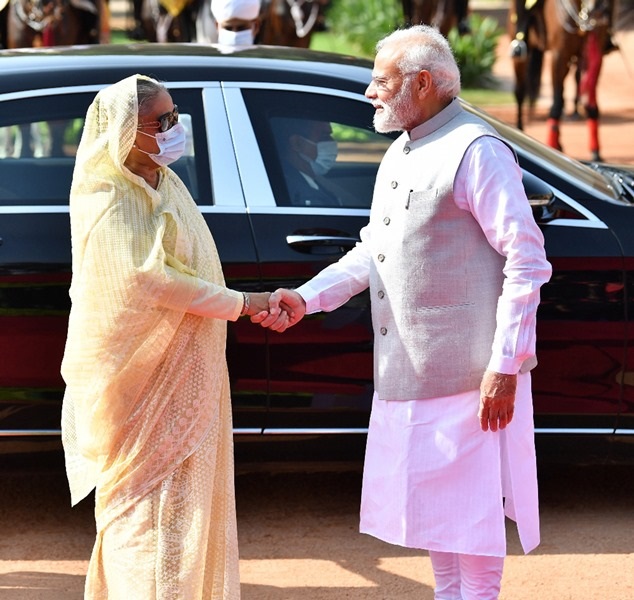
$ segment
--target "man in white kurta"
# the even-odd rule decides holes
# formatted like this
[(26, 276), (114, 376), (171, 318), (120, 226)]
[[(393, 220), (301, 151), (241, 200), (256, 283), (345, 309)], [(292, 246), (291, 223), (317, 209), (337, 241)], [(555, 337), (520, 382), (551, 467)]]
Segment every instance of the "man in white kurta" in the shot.
[(307, 313), (333, 310), (369, 286), (375, 338), (375, 388), (364, 469), (360, 530), (390, 543), (429, 550), (436, 578), (436, 600), (491, 600), (498, 597), (506, 548), (504, 515), (516, 520), (523, 549), (528, 552), (539, 544), (538, 503), (529, 369), (535, 365), (535, 320), (540, 288), (552, 272), (545, 257), (543, 237), (534, 220), (522, 184), (521, 170), (511, 149), (478, 119), (465, 113), (453, 96), (459, 92), (459, 75), (446, 40), (433, 30), (422, 26), (394, 33), (379, 44), (373, 80), (366, 93), (376, 108), (375, 127), (378, 131), (404, 130), (385, 155), (378, 173), (369, 224), (361, 231), (361, 242), (347, 255), (295, 291), (277, 290), (270, 305), (280, 300), (295, 311), (291, 325)]

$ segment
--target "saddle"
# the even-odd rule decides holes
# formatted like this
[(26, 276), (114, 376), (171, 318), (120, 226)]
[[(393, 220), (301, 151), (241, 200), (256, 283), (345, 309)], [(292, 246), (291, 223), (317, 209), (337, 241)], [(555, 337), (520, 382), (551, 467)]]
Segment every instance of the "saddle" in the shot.
[[(19, 20), (39, 34), (48, 28), (53, 28), (61, 21), (68, 6), (72, 6), (79, 10), (89, 12), (94, 15), (98, 15), (98, 8), (95, 0), (0, 0), (5, 5), (10, 2), (14, 9)], [(4, 7), (0, 3), (0, 9)]]

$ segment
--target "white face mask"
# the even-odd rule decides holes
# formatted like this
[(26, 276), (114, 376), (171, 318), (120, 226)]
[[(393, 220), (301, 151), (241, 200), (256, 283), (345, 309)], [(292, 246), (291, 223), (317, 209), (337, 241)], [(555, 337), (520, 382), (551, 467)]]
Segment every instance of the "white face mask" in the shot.
[(222, 45), (233, 46), (240, 46), (253, 45), (254, 41), (253, 29), (247, 29), (239, 31), (233, 31), (221, 28), (218, 28), (218, 43)]
[(182, 123), (177, 123), (167, 131), (158, 133), (154, 136), (139, 130), (139, 132), (149, 137), (154, 137), (159, 148), (159, 153), (155, 154), (144, 151), (137, 147), (138, 150), (148, 155), (160, 166), (166, 166), (178, 160), (184, 153), (186, 146), (186, 133)]
[(314, 173), (320, 175), (324, 175), (329, 172), (336, 162), (338, 154), (338, 149), (337, 142), (333, 141), (327, 141), (313, 142), (309, 140), (305, 140), (316, 147), (316, 158), (312, 159), (302, 154), (302, 157), (309, 162)]

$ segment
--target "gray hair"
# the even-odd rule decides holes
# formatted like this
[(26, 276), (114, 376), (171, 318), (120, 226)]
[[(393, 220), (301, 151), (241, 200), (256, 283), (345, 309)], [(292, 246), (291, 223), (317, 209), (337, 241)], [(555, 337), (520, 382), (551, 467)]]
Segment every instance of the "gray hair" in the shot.
[(138, 111), (141, 116), (146, 112), (145, 107), (152, 102), (163, 92), (167, 92), (167, 88), (160, 82), (147, 77), (137, 77), (137, 93)]
[(376, 48), (377, 52), (389, 45), (397, 45), (403, 48), (403, 53), (396, 65), (402, 74), (425, 69), (431, 73), (440, 98), (449, 99), (460, 95), (460, 72), (451, 48), (446, 38), (435, 28), (425, 25), (417, 25), (406, 29), (399, 29), (381, 39), (377, 44)]

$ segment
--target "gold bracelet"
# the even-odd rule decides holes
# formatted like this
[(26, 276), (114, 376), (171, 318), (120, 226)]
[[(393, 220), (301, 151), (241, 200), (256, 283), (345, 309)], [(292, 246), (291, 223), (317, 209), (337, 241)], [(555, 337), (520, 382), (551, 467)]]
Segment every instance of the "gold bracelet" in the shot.
[(250, 307), (250, 298), (248, 294), (244, 292), (242, 292), (243, 298), (243, 306), (241, 311), (240, 316), (244, 316), (247, 315), (249, 307)]

